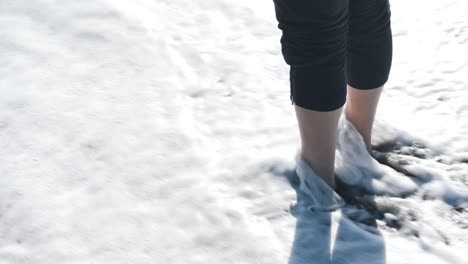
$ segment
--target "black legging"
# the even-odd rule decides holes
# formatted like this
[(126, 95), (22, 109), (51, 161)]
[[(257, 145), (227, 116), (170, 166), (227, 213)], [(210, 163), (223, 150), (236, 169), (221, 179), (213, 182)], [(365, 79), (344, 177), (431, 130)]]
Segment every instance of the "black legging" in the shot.
[(348, 84), (354, 88), (366, 90), (381, 87), (388, 79), (392, 61), (392, 36), (390, 18), (391, 14), (389, 0), (273, 0), (278, 24), (278, 28), (282, 30), (281, 44), (284, 60), (290, 67), (290, 97), (292, 103), (304, 108), (319, 111), (330, 111), (338, 109), (346, 103), (346, 85)]

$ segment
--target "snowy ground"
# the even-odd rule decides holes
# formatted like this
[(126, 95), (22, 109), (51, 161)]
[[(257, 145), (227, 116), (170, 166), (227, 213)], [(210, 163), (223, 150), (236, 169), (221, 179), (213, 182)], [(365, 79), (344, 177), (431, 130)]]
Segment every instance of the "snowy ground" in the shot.
[(318, 263), (318, 259), (332, 259), (332, 263), (467, 263), (468, 231), (468, 6), (466, 0), (392, 0), (394, 55), (392, 74), (382, 97), (375, 126), (374, 145), (381, 163), (373, 169), (404, 177), (418, 188), (404, 195), (369, 195), (350, 188), (347, 209), (358, 208), (370, 215), (365, 222), (341, 211), (317, 214), (303, 209), (296, 201), (297, 180), (294, 157), (299, 141), (296, 121), (289, 97), (288, 69), (281, 56), (277, 24), (272, 1), (184, 0), (96, 0), (92, 1), (0, 0), (0, 263), (174, 263)]

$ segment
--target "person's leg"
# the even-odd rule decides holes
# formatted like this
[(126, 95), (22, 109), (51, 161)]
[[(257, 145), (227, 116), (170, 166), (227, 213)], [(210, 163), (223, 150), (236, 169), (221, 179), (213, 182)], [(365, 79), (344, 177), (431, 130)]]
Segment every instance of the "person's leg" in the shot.
[(368, 152), (371, 153), (371, 143), (372, 129), (378, 104), (381, 93), (383, 89), (383, 86), (375, 89), (366, 90), (354, 88), (348, 85), (347, 102), (345, 109), (345, 115), (346, 119), (350, 121), (362, 136), (366, 145)]
[(301, 155), (319, 177), (334, 188), (334, 167), (336, 140), (336, 132), (343, 105), (346, 101), (346, 72), (345, 68), (346, 48), (346, 39), (348, 16), (348, 1), (342, 0), (311, 1), (307, 0), (274, 0), (277, 18), (283, 34), (281, 39), (282, 51), (286, 63), (290, 65), (291, 100), (295, 106), (295, 110), (301, 137)]
[(350, 15), (348, 36), (347, 59), (347, 77), (348, 81), (347, 102), (344, 112), (346, 117), (355, 127), (362, 136), (370, 154), (371, 152), (371, 146), (372, 128), (380, 96), (382, 92), (383, 86), (388, 79), (390, 71), (392, 59), (392, 37), (390, 15), (391, 17), (390, 6), (388, 0), (362, 0), (360, 1), (350, 1)]
[(322, 112), (307, 109), (296, 105), (295, 109), (301, 137), (301, 152), (303, 157), (319, 176), (329, 185), (335, 190), (334, 168), (336, 137), (336, 133), (338, 122), (342, 112), (342, 107), (332, 111)]

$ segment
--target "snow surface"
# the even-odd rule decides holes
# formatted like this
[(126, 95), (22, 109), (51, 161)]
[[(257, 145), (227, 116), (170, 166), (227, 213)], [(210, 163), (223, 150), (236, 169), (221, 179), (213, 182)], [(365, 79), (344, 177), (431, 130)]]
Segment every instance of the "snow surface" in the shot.
[[(81, 1), (25, 0), (0, 0), (0, 264), (21, 263), (237, 263), (468, 263), (468, 2), (464, 0), (392, 0), (392, 22), (394, 38), (394, 58), (391, 76), (383, 94), (377, 115), (373, 142), (377, 163), (368, 156), (358, 156), (353, 162), (344, 156), (363, 146), (352, 140), (341, 146), (336, 173), (363, 176), (342, 195), (348, 204), (345, 208), (331, 212), (312, 212), (297, 197), (298, 184), (294, 156), (299, 146), (299, 134), (293, 108), (289, 99), (289, 71), (281, 56), (278, 30), (272, 1), (183, 0), (85, 0)], [(385, 187), (399, 177), (404, 183), (387, 193)], [(354, 138), (351, 130), (343, 130), (343, 138)], [(362, 162), (373, 166), (353, 166)]]

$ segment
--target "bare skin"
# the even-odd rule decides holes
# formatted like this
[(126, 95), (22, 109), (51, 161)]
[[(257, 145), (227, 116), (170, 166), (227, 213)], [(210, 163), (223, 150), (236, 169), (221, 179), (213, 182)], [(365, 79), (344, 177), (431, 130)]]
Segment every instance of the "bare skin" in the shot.
[[(334, 189), (336, 189), (334, 174), (334, 169), (336, 138), (336, 133), (339, 120), (344, 107), (328, 112), (323, 112), (306, 109), (295, 105), (295, 110), (301, 137), (301, 152), (302, 156), (316, 173), (320, 177), (329, 185)], [(383, 87), (370, 90), (361, 90), (348, 86), (347, 95), (347, 102), (345, 106), (345, 114), (347, 119), (353, 124), (363, 137), (367, 148), (370, 153), (371, 149), (371, 138), (372, 128), (378, 103)]]
[(302, 157), (307, 161), (312, 169), (329, 185), (335, 189), (334, 168), (335, 155), (336, 137), (336, 133), (338, 122), (342, 112), (342, 107), (336, 110), (328, 112), (323, 112), (306, 109), (295, 105), (295, 109), (301, 136), (302, 147), (301, 150)]
[(372, 129), (380, 96), (383, 90), (383, 86), (375, 89), (369, 90), (361, 90), (348, 86), (348, 90), (347, 101), (345, 112), (346, 118), (353, 124), (363, 137), (364, 141), (370, 154), (371, 151), (371, 147)]

